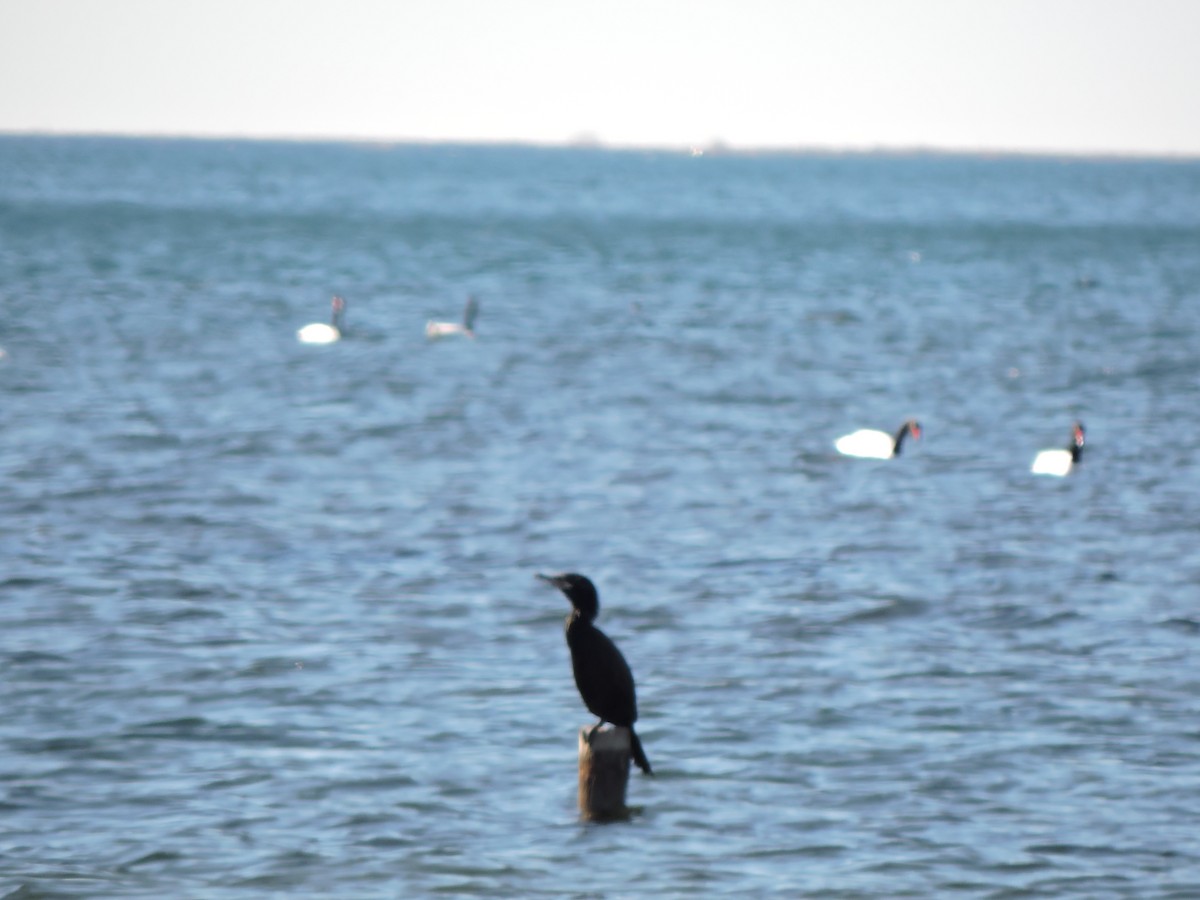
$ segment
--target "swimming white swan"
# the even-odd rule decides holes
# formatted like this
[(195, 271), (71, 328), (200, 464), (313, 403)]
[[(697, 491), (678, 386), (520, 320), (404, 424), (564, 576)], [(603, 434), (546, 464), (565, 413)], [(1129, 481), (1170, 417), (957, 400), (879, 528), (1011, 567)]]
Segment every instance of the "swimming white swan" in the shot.
[(345, 307), (345, 300), (339, 296), (334, 295), (331, 302), (331, 323), (311, 323), (299, 329), (297, 335), (301, 342), (313, 344), (326, 344), (338, 341), (341, 336), (341, 320)]
[(862, 429), (841, 437), (835, 441), (836, 450), (844, 455), (862, 458), (889, 459), (899, 455), (905, 439), (910, 433), (914, 439), (921, 439), (921, 426), (917, 421), (910, 419), (903, 424), (894, 436), (885, 432), (871, 429)]
[(462, 322), (448, 322), (428, 321), (425, 330), (427, 339), (434, 339), (460, 334), (470, 338), (475, 338), (473, 327), (475, 319), (478, 313), (478, 304), (473, 296), (468, 296), (464, 309)]
[(1031, 472), (1035, 474), (1041, 474), (1061, 477), (1066, 476), (1080, 459), (1082, 449), (1085, 443), (1085, 430), (1082, 422), (1075, 422), (1072, 429), (1072, 441), (1067, 449), (1049, 449), (1040, 451), (1036, 456), (1031, 467)]

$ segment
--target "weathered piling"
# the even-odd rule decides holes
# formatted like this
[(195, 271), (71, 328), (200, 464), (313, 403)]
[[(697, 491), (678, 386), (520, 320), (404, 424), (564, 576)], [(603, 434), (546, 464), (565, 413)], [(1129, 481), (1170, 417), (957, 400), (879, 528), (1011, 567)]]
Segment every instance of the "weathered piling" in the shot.
[(586, 819), (596, 821), (608, 821), (627, 818), (629, 814), (625, 801), (630, 771), (631, 743), (629, 730), (624, 727), (607, 725), (602, 727), (586, 726), (579, 731), (578, 802), (581, 815)]

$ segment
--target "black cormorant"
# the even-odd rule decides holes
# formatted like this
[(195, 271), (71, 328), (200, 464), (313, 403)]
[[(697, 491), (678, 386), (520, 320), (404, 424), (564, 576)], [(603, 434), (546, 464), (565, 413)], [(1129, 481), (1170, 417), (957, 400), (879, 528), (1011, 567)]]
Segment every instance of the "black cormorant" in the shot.
[(571, 652), (574, 679), (587, 709), (601, 720), (597, 727), (605, 722), (627, 728), (630, 732), (633, 761), (647, 774), (653, 774), (633, 725), (637, 718), (635, 686), (631, 670), (619, 649), (594, 623), (599, 607), (597, 592), (592, 582), (585, 576), (574, 573), (536, 576), (563, 591), (574, 608), (566, 621), (566, 640)]

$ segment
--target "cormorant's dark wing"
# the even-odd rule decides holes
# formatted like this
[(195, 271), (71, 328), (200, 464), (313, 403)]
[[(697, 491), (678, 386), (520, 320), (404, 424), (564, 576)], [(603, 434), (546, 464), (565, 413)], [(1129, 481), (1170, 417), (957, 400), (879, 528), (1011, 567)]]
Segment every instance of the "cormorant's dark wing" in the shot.
[(589, 627), (568, 632), (568, 643), (571, 649), (573, 670), (576, 683), (586, 707), (599, 718), (609, 723), (629, 727), (637, 720), (637, 713), (634, 680), (628, 664), (615, 644), (599, 629)]

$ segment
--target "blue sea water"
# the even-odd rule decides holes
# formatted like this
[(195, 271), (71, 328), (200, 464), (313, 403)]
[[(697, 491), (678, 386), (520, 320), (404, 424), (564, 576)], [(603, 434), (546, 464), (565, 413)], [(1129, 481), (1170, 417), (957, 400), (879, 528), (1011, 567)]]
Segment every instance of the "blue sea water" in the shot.
[[(603, 150), (2, 137), (0, 151), (0, 897), (337, 897), (1200, 897), (1200, 669), (1200, 416), (1200, 162), (908, 155), (701, 155)], [(601, 624), (625, 651), (639, 683), (640, 732), (656, 776), (630, 778), (631, 822), (581, 824), (575, 806), (576, 729), (591, 721), (576, 693), (560, 628), (568, 605), (532, 574), (565, 568), (590, 574), (601, 590)], [(838, 457), (833, 439), (860, 426), (892, 430), (912, 415), (925, 435), (886, 463)], [(1066, 446), (1075, 418), (1089, 429), (1082, 463), (1064, 480), (1029, 474), (1037, 449)], [(324, 348), (299, 344), (296, 328), (326, 318), (333, 292), (348, 300), (344, 340)], [(425, 340), (426, 319), (455, 319), (468, 293), (481, 301), (476, 340)]]

